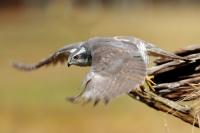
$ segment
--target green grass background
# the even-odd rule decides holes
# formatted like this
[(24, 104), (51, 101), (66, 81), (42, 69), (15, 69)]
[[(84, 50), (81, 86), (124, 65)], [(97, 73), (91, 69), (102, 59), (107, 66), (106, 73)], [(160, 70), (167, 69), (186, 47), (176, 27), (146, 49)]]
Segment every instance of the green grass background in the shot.
[[(199, 7), (171, 7), (167, 6), (157, 7), (143, 7), (131, 9), (127, 11), (123, 10), (111, 10), (105, 9), (99, 10), (71, 9), (66, 9), (63, 3), (51, 4), (46, 9), (28, 8), (19, 10), (9, 9), (0, 11), (0, 133), (113, 133), (181, 133), (193, 132), (191, 126), (175, 118), (160, 112), (151, 109), (145, 105), (134, 100), (125, 95), (113, 100), (108, 106), (101, 105), (94, 108), (90, 105), (84, 106), (71, 104), (64, 99), (68, 96), (72, 96), (80, 92), (80, 86), (83, 79), (89, 68), (82, 68), (76, 67), (68, 68), (62, 65), (40, 69), (40, 70), (28, 73), (17, 71), (10, 66), (10, 61), (17, 60), (32, 63), (37, 61), (45, 57), (50, 53), (67, 44), (87, 39), (94, 36), (103, 36), (126, 35), (135, 36), (156, 44), (157, 46), (170, 51), (184, 47), (190, 44), (200, 44), (200, 11)], [(199, 130), (193, 129), (196, 133), (200, 132)]]

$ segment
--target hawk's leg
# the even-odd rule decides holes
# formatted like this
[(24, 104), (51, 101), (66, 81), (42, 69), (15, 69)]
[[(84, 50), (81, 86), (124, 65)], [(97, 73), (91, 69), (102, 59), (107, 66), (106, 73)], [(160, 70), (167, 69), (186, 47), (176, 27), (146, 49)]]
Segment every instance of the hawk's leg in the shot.
[(157, 84), (151, 80), (155, 77), (153, 76), (146, 76), (145, 81), (145, 82), (149, 88), (150, 90), (154, 92), (155, 91), (154, 86)]
[(153, 92), (155, 92), (154, 86), (157, 84), (155, 83), (151, 80), (155, 77), (151, 76), (146, 76), (145, 81), (145, 83), (138, 88), (136, 89), (140, 89), (138, 90), (142, 91), (140, 92), (144, 94), (146, 92), (145, 89), (147, 89), (148, 86), (148, 90), (149, 89)]

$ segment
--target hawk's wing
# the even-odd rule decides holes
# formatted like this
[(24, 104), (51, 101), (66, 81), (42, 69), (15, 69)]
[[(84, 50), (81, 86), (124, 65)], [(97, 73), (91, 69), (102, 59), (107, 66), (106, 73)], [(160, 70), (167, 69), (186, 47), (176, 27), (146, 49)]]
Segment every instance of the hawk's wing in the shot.
[(60, 63), (64, 63), (67, 60), (70, 53), (76, 50), (77, 47), (83, 43), (81, 42), (77, 44), (74, 44), (68, 45), (58, 50), (52, 54), (48, 57), (42, 60), (35, 64), (24, 64), (15, 62), (12, 64), (14, 68), (25, 71), (29, 71), (37, 69), (41, 67), (50, 65), (51, 64), (55, 65), (60, 62)]
[[(136, 46), (137, 45), (131, 45), (133, 46), (122, 44), (124, 43), (117, 41), (119, 42), (114, 42), (117, 45), (113, 45), (113, 41), (107, 44), (98, 45), (98, 44), (94, 45), (91, 49), (92, 63), (92, 67), (90, 72), (88, 73), (85, 84), (86, 84), (85, 89), (78, 97), (80, 96), (88, 100), (93, 100), (97, 101), (94, 103), (96, 103), (101, 99), (105, 100), (105, 102), (107, 102), (112, 98), (118, 96), (122, 94), (127, 93), (134, 89), (143, 83), (145, 79), (146, 73), (146, 64)], [(72, 100), (76, 100), (76, 96), (75, 99), (69, 99)]]

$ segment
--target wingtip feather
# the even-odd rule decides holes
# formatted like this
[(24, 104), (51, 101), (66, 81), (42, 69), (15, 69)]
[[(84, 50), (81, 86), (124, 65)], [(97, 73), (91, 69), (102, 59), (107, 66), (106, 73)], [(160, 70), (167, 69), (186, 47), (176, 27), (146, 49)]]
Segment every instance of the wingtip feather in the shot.
[(32, 65), (29, 65), (17, 62), (12, 62), (11, 65), (12, 67), (18, 70), (25, 71), (30, 71), (35, 69), (36, 68)]

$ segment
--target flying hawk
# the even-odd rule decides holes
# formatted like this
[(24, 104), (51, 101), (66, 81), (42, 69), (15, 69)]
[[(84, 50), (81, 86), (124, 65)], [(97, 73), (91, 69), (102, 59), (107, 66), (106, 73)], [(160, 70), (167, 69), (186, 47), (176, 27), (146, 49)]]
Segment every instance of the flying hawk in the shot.
[(94, 101), (94, 104), (97, 104), (100, 100), (104, 100), (105, 103), (108, 103), (111, 99), (120, 95), (128, 93), (132, 90), (138, 87), (143, 84), (147, 75), (148, 55), (157, 56), (167, 58), (175, 59), (184, 60), (184, 58), (163, 50), (151, 44), (137, 38), (126, 36), (116, 36), (114, 37), (95, 37), (83, 42), (73, 43), (75, 44), (68, 45), (58, 50), (52, 54), (48, 57), (35, 64), (27, 65), (28, 64), (13, 63), (14, 67), (20, 70), (29, 71), (35, 70), (47, 65), (67, 62), (68, 66), (73, 65), (81, 66), (83, 67), (87, 66), (91, 66), (91, 68), (85, 79), (83, 83), (83, 91), (78, 95), (74, 97), (68, 98), (73, 102), (83, 99), (86, 101)]

